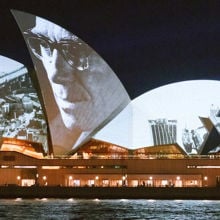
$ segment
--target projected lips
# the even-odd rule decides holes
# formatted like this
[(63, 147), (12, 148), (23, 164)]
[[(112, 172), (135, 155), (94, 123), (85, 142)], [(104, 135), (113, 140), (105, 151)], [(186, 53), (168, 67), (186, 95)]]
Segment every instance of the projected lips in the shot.
[(86, 141), (125, 108), (130, 101), (128, 94), (112, 70), (98, 54), (79, 38), (63, 28), (45, 19), (29, 14), (13, 10), (12, 12), (23, 34), (32, 58), (36, 71), (47, 115), (52, 143), (55, 154), (61, 154), (76, 150), (80, 145)]

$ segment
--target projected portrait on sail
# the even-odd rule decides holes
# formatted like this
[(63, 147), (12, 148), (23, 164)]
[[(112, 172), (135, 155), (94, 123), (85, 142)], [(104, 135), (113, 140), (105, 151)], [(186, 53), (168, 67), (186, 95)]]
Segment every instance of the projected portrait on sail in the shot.
[[(55, 153), (60, 154), (76, 149), (92, 135), (101, 128), (123, 109), (129, 103), (130, 99), (121, 83), (114, 73), (104, 60), (92, 49), (75, 35), (61, 27), (45, 19), (21, 12), (13, 11), (15, 16), (22, 31), (33, 60), (35, 66), (43, 97), (49, 123), (52, 141)], [(28, 26), (27, 21), (35, 21)]]

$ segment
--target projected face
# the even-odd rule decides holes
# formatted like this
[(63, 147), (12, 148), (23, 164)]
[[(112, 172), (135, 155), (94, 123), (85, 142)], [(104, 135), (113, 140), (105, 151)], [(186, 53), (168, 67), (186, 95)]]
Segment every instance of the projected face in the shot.
[[(92, 118), (100, 109), (105, 116), (108, 104), (101, 96), (99, 87), (109, 90), (110, 82), (113, 78), (110, 74), (110, 69), (88, 46), (77, 37), (64, 29), (63, 28), (41, 18), (37, 17), (36, 20), (36, 26), (29, 31), (25, 33), (28, 44), (35, 57), (42, 61), (52, 88), (56, 102), (61, 113), (64, 124), (68, 129), (72, 129), (76, 126), (78, 126), (82, 129), (87, 130), (91, 129), (97, 122), (93, 121), (93, 123), (88, 123), (88, 118), (77, 117), (80, 111), (89, 114)], [(106, 100), (110, 98), (108, 94), (104, 92)], [(101, 110), (99, 104), (104, 105)]]
[[(76, 36), (63, 28), (45, 19), (21, 12), (15, 11), (14, 13), (17, 19), (21, 21), (20, 26), (31, 54), (32, 59), (34, 63), (42, 93), (47, 114), (53, 146), (59, 146), (66, 149), (63, 151), (68, 151), (76, 147), (88, 137), (91, 136), (100, 129), (120, 112), (130, 101), (128, 94), (115, 74), (103, 59), (90, 47)], [(34, 20), (36, 21), (34, 25), (25, 25), (25, 21)]]
[[(49, 80), (54, 93), (55, 98), (61, 113), (63, 121), (67, 128), (72, 129), (76, 124), (76, 120), (74, 112), (78, 106), (84, 104), (91, 100), (93, 95), (95, 95), (93, 90), (92, 92), (93, 82), (88, 83), (88, 76), (87, 72), (90, 67), (94, 68), (93, 60), (95, 55), (90, 53), (86, 44), (83, 44), (78, 38), (62, 28), (52, 23), (37, 17), (36, 22), (36, 26), (30, 31), (26, 33), (29, 46), (36, 57), (41, 60), (48, 75)], [(105, 74), (103, 73), (97, 72), (96, 74)]]

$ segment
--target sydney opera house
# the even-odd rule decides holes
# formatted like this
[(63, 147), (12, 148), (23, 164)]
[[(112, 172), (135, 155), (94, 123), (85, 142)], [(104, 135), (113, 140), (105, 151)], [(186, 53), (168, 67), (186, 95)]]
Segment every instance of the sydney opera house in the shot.
[(38, 186), (56, 186), (79, 187), (86, 186), (113, 187), (122, 186), (135, 187), (139, 186), (150, 187), (220, 187), (220, 112), (219, 106), (220, 82), (212, 80), (200, 80), (179, 82), (161, 87), (148, 92), (131, 101), (121, 82), (106, 63), (95, 51), (79, 38), (56, 24), (37, 16), (13, 10), (12, 12), (20, 28), (34, 64), (35, 71), (30, 71), (22, 64), (0, 55), (0, 177), (0, 185)]

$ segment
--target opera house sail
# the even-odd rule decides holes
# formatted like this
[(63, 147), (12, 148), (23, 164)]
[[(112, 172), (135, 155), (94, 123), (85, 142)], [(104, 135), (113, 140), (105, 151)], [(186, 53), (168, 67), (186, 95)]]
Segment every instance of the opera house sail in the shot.
[(48, 124), (53, 146), (54, 154), (58, 155), (76, 151), (78, 147), (87, 141), (106, 124), (125, 108), (130, 101), (128, 94), (115, 74), (103, 59), (90, 47), (78, 37), (65, 29), (47, 20), (37, 16), (13, 10), (12, 12), (15, 17), (24, 37), (31, 55), (36, 71), (42, 94), (44, 104), (48, 119)]
[[(24, 153), (28, 153), (30, 154), (34, 152), (44, 153), (46, 155), (49, 151), (47, 139), (47, 127), (46, 118), (43, 111), (40, 100), (39, 95), (32, 82), (29, 71), (24, 65), (6, 57), (0, 55), (0, 63), (1, 65), (0, 76), (0, 136), (2, 145), (0, 150), (11, 150), (15, 149)], [(19, 149), (18, 145), (13, 145), (12, 143), (20, 142), (23, 146), (26, 141), (26, 146), (28, 146), (27, 142), (32, 145), (22, 150), (22, 145)], [(32, 144), (37, 143), (39, 144)]]

